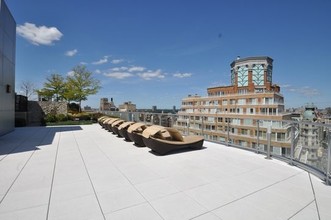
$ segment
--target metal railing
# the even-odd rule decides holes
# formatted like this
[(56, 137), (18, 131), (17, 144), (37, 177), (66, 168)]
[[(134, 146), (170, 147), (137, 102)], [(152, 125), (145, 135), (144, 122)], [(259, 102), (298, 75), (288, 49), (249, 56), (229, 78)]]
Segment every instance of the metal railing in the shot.
[(130, 121), (141, 122), (152, 125), (153, 124), (168, 127), (174, 127), (183, 133), (183, 135), (199, 135), (204, 136), (205, 140), (243, 149), (251, 151), (260, 154), (265, 154), (267, 158), (275, 158), (286, 161), (291, 165), (297, 166), (314, 174), (326, 182), (327, 185), (331, 185), (331, 124), (302, 121), (278, 121), (255, 119), (251, 119), (248, 123), (243, 119), (239, 122), (230, 118), (224, 118), (220, 121), (216, 116), (213, 122), (209, 116), (196, 116), (193, 114), (179, 114), (161, 113), (139, 112), (120, 112), (109, 111), (101, 113), (114, 117), (118, 117), (124, 120)]

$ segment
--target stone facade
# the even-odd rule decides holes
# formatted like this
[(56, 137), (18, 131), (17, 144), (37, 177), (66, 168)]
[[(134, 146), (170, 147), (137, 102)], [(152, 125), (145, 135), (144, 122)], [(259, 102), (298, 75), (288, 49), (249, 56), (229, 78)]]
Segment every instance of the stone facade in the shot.
[(63, 114), (67, 115), (67, 102), (62, 102), (42, 101), (30, 101), (29, 100), (28, 105), (27, 124), (31, 126), (37, 126), (42, 124), (43, 119), (45, 115), (50, 114), (56, 114), (54, 115)]
[[(37, 102), (40, 107), (45, 115), (50, 114), (65, 114), (65, 116), (68, 112), (67, 111), (67, 102), (62, 102), (44, 101), (39, 101)], [(33, 110), (29, 108), (29, 111)]]

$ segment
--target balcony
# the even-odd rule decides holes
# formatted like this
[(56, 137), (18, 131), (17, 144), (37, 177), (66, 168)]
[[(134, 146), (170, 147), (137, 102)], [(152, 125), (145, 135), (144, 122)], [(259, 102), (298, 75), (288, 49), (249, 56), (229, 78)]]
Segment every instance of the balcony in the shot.
[(148, 148), (139, 148), (104, 130), (98, 124), (82, 126), (37, 127), (18, 128), (13, 132), (0, 138), (0, 219), (154, 219), (304, 219), (331, 219), (331, 211), (329, 207), (331, 200), (331, 187), (327, 186), (318, 178), (301, 169), (276, 159), (266, 160), (264, 155), (206, 141), (202, 150), (175, 152), (165, 156), (154, 155)]

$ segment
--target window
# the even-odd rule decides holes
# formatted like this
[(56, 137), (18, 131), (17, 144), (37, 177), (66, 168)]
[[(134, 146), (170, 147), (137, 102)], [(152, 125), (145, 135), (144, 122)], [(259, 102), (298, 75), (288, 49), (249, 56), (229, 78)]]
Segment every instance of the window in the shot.
[(235, 85), (235, 73), (233, 68), (231, 68), (231, 84), (234, 85)]
[(255, 88), (255, 93), (263, 93), (264, 92), (264, 88)]
[(256, 105), (257, 103), (257, 99), (255, 98), (250, 98), (249, 100), (249, 104)]
[(248, 133), (249, 133), (247, 129), (241, 129), (241, 135), (248, 135)]
[(238, 87), (247, 86), (248, 86), (248, 67), (246, 66), (240, 66), (237, 71), (238, 75)]
[(248, 90), (246, 89), (239, 89), (238, 92), (238, 94), (247, 94), (248, 92)]
[(233, 119), (232, 122), (233, 125), (240, 125), (241, 124), (241, 120), (239, 119)]
[(238, 99), (238, 104), (241, 105), (245, 105), (246, 103), (246, 99)]
[(277, 133), (277, 141), (285, 141), (285, 133)]
[(244, 119), (244, 125), (253, 125), (253, 120), (251, 119)]
[(272, 83), (272, 66), (269, 65), (267, 68), (267, 81), (271, 83)]
[(264, 66), (263, 64), (259, 64), (255, 65), (254, 63), (252, 70), (252, 80), (254, 84), (255, 85), (260, 86), (264, 85)]
[(265, 98), (265, 104), (273, 104), (274, 103), (274, 99), (272, 98)]

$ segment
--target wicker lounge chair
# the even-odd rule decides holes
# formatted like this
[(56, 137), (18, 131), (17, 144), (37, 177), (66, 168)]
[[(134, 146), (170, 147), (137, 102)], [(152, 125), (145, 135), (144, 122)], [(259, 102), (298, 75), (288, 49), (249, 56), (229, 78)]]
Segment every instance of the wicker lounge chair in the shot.
[(143, 141), (146, 146), (159, 154), (164, 155), (171, 151), (186, 148), (197, 149), (201, 149), (203, 144), (204, 138), (199, 136), (187, 136), (183, 137), (177, 129), (159, 126), (151, 126), (143, 131)]
[(110, 132), (112, 132), (112, 126), (111, 128), (112, 123), (113, 123), (118, 120), (121, 120), (118, 118), (109, 118), (111, 119), (107, 119), (104, 123), (104, 128)]
[(124, 137), (126, 141), (131, 141), (131, 140), (128, 135), (128, 132), (127, 131), (130, 126), (134, 124), (135, 124), (135, 122), (129, 121), (130, 122), (125, 122), (121, 124), (118, 128), (119, 134), (123, 137)]
[(130, 139), (132, 141), (136, 144), (135, 145), (142, 147), (145, 147), (145, 145), (143, 141), (142, 133), (147, 127), (147, 125), (143, 123), (135, 123), (128, 128), (127, 132)]
[(114, 122), (111, 124), (111, 127), (114, 134), (119, 135), (117, 136), (122, 137), (119, 133), (118, 128), (121, 124), (125, 122), (125, 120), (118, 120)]
[(109, 118), (111, 117), (104, 119), (101, 123), (102, 127), (107, 130), (107, 125), (108, 127), (107, 123), (108, 125), (108, 121), (112, 120), (114, 118)]
[(99, 118), (98, 117), (98, 122), (100, 126), (102, 126), (104, 121), (110, 117), (107, 116), (103, 116)]

